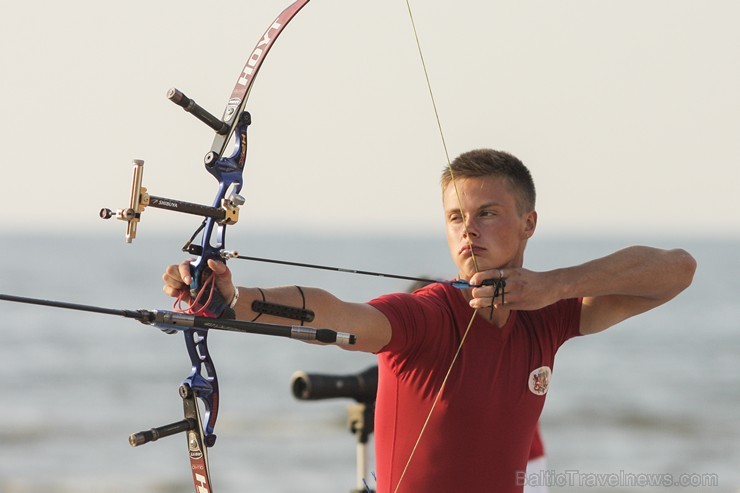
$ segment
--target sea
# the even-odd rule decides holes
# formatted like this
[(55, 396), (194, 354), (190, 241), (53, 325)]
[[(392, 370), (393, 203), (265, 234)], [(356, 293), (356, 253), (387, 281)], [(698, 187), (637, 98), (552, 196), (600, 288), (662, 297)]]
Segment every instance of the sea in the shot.
[[(558, 353), (541, 425), (547, 457), (547, 468), (527, 481), (545, 483), (551, 492), (740, 492), (740, 240), (641, 235), (533, 237), (524, 262), (529, 269), (544, 270), (578, 264), (631, 244), (686, 248), (699, 261), (693, 286), (669, 303), (600, 334), (568, 341)], [(181, 434), (134, 448), (127, 442), (130, 434), (183, 419), (178, 387), (191, 371), (182, 334), (172, 335), (121, 317), (0, 301), (0, 493), (176, 493), (193, 491), (186, 440)], [(220, 382), (220, 412), (216, 427), (217, 443), (208, 451), (213, 489), (217, 493), (347, 493), (356, 488), (356, 440), (348, 427), (349, 398), (302, 402), (292, 396), (290, 381), (295, 371), (351, 376), (375, 364), (375, 357), (276, 337), (211, 331), (208, 342)], [(179, 250), (184, 240), (168, 233), (143, 235), (129, 245), (107, 233), (1, 233), (0, 293), (122, 309), (170, 309), (172, 302), (161, 290), (164, 267), (187, 258)], [(456, 275), (443, 238), (420, 235), (358, 236), (266, 232), (231, 235), (229, 243), (242, 254), (414, 276), (448, 278)], [(292, 284), (322, 287), (349, 301), (365, 301), (383, 293), (409, 289), (407, 281), (231, 260), (230, 265), (239, 284), (257, 286)], [(366, 484), (374, 486), (372, 440)]]

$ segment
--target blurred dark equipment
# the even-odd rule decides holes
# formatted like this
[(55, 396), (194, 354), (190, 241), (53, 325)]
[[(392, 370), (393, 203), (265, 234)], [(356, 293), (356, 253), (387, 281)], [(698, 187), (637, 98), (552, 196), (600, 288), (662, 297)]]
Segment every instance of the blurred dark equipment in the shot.
[(378, 369), (377, 364), (358, 374), (350, 375), (332, 375), (308, 373), (301, 371), (294, 373), (291, 379), (292, 394), (299, 400), (315, 400), (346, 397), (354, 399), (359, 402), (375, 402), (378, 379)]
[(378, 379), (378, 367), (375, 365), (358, 374), (350, 375), (339, 375), (313, 374), (301, 371), (296, 372), (291, 378), (291, 387), (293, 395), (300, 400), (318, 400), (336, 398), (351, 398), (358, 402), (348, 405), (348, 425), (351, 432), (356, 437), (357, 449), (357, 485), (350, 493), (376, 493), (367, 487), (365, 480), (367, 476), (367, 444), (369, 436), (374, 430), (374, 416)]

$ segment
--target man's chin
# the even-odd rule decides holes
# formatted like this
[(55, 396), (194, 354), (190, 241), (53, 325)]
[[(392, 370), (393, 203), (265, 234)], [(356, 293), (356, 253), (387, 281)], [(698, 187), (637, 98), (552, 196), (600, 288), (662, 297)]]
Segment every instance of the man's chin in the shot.
[(467, 273), (466, 279), (470, 279), (475, 273), (493, 270), (497, 270), (502, 268), (499, 264), (495, 264), (489, 261), (483, 260), (479, 258), (477, 260), (477, 270), (476, 265), (471, 262), (466, 264), (464, 269), (461, 271)]
[(488, 259), (477, 256), (474, 259), (471, 255), (464, 258), (460, 258), (457, 264), (460, 278), (468, 280), (476, 273), (485, 271), (499, 269), (500, 265)]
[(461, 279), (469, 280), (478, 270), (475, 263), (471, 259), (467, 259), (461, 264), (463, 265), (458, 265), (459, 271), (458, 277)]

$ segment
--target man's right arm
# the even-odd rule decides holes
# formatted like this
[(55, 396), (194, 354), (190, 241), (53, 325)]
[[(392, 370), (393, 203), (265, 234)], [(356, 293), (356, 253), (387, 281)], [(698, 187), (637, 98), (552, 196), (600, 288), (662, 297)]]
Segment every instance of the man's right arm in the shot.
[[(314, 314), (314, 320), (303, 325), (319, 328), (327, 328), (352, 334), (357, 337), (357, 343), (351, 346), (344, 346), (345, 349), (375, 353), (387, 345), (391, 337), (391, 327), (387, 318), (377, 309), (366, 303), (352, 303), (343, 301), (326, 291), (316, 288), (289, 286), (267, 288), (252, 288), (240, 287), (238, 299), (234, 307), (238, 320), (253, 320), (259, 317), (259, 322), (284, 324), (296, 322), (285, 318), (259, 313), (252, 310), (252, 303), (256, 300), (266, 302), (311, 310)], [(165, 283), (163, 290), (169, 295), (175, 297), (189, 287), (189, 261), (181, 264), (169, 266), (163, 276)], [(230, 271), (223, 263), (210, 261), (209, 266), (216, 276), (216, 287), (226, 300), (233, 300), (235, 288)]]

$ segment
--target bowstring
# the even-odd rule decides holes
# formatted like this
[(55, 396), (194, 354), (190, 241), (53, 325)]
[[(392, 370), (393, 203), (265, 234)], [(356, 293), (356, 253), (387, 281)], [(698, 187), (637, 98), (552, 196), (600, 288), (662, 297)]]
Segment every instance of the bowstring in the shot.
[[(479, 271), (478, 265), (470, 237), (460, 195), (452, 165), (443, 129), (429, 75), (418, 34), (410, 0), (405, 0), (419, 56), (422, 66), (438, 129), (444, 150), (448, 168), (461, 216), (466, 240), (470, 246), (471, 257), (475, 272)], [(454, 366), (470, 331), (478, 311), (477, 307), (473, 312), (441, 384), (437, 392), (417, 438), (394, 490), (397, 493), (424, 434)]]

